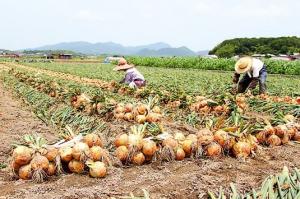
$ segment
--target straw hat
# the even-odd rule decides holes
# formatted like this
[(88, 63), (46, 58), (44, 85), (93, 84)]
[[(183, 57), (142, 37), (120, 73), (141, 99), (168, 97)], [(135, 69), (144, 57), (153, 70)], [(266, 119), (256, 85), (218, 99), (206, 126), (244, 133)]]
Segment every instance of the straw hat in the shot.
[(120, 65), (115, 67), (113, 70), (116, 71), (125, 70), (135, 67), (133, 65), (125, 64), (124, 65)]
[(118, 61), (118, 64), (119, 66), (122, 65), (128, 64), (127, 63), (126, 59), (122, 58), (121, 57)]
[(252, 63), (253, 63), (252, 57), (244, 57), (242, 58), (241, 58), (236, 62), (235, 67), (235, 71), (239, 74), (247, 72), (252, 67)]

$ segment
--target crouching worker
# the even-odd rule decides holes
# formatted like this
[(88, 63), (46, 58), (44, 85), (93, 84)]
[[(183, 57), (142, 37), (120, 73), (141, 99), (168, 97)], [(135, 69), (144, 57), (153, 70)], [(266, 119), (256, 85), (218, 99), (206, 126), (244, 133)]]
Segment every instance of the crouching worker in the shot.
[(130, 88), (140, 88), (145, 86), (146, 84), (146, 82), (144, 76), (132, 65), (127, 64), (127, 61), (123, 58), (121, 58), (118, 62), (118, 66), (117, 66), (113, 69), (116, 71), (123, 71), (125, 72), (125, 76), (123, 80), (120, 81), (120, 83), (124, 83), (129, 85)]
[[(258, 59), (250, 57), (243, 57), (238, 60), (235, 65), (235, 72), (233, 78), (233, 83), (238, 84), (237, 88), (237, 92), (239, 93), (243, 93), (248, 89), (252, 90), (253, 89), (259, 84), (259, 94), (265, 94), (266, 92), (266, 82), (267, 74), (266, 67), (262, 61)], [(245, 74), (241, 80), (239, 80), (240, 76), (240, 74), (243, 74), (244, 72)]]

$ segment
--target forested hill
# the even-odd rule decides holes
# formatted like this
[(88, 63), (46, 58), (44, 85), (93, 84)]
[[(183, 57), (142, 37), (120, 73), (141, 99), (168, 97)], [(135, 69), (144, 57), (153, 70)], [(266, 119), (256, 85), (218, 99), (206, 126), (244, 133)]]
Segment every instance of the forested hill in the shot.
[(300, 52), (300, 38), (296, 37), (280, 37), (276, 38), (237, 38), (224, 41), (211, 50), (208, 54), (214, 54), (220, 57), (231, 57), (235, 55), (241, 55), (264, 54), (276, 54), (274, 55), (283, 54), (290, 54)]

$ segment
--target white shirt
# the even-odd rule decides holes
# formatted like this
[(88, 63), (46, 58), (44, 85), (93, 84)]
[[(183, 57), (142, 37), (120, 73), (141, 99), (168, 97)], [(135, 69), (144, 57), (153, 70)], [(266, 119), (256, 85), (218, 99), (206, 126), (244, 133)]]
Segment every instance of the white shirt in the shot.
[(253, 62), (252, 60), (252, 66), (248, 72), (247, 72), (249, 76), (249, 77), (254, 78), (255, 78), (259, 77), (260, 70), (263, 68), (264, 64), (262, 61), (256, 58), (252, 58)]

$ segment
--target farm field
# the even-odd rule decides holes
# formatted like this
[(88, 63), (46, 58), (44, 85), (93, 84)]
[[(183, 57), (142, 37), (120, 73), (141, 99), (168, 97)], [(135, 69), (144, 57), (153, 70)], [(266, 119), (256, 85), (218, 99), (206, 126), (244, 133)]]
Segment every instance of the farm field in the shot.
[[(141, 66), (137, 66), (149, 82), (145, 89), (135, 91), (117, 83), (123, 74), (112, 71), (113, 65), (92, 63), (23, 63), (1, 62), (0, 67), (0, 92), (3, 96), (0, 102), (0, 120), (10, 122), (1, 124), (0, 132), (4, 138), (0, 152), (1, 156), (0, 185), (0, 197), (13, 198), (23, 196), (27, 198), (38, 198), (43, 195), (52, 198), (125, 198), (131, 193), (142, 198), (148, 198), (142, 189), (144, 189), (150, 194), (150, 198), (209, 198), (208, 191), (217, 194), (222, 185), (225, 195), (231, 194), (230, 183), (236, 184), (238, 191), (254, 198), (253, 194), (249, 192), (253, 189), (259, 190), (264, 179), (271, 174), (279, 173), (285, 165), (292, 170), (296, 167), (300, 168), (300, 144), (300, 92), (298, 86), (300, 82), (299, 75), (269, 74), (267, 83), (269, 95), (258, 96), (230, 94), (232, 72)], [(75, 139), (79, 134), (87, 135), (94, 134), (101, 140), (101, 147), (107, 151), (109, 162), (106, 157), (101, 159), (105, 164), (107, 171), (105, 178), (93, 179), (86, 175), (90, 170), (89, 163), (81, 158), (72, 160), (87, 164), (82, 175), (77, 174), (69, 167), (66, 174), (55, 176), (37, 178), (32, 175), (33, 180), (45, 181), (38, 185), (35, 181), (16, 180), (9, 175), (10, 160), (12, 148), (8, 146), (17, 141), (22, 141), (23, 135), (37, 132), (51, 143), (55, 143), (62, 139), (69, 140)], [(135, 142), (123, 145), (120, 135), (130, 137)], [(285, 192), (296, 197), (297, 191), (288, 188)], [(144, 150), (146, 144), (153, 146), (153, 153)], [(28, 123), (30, 128), (24, 129), (24, 123)], [(22, 124), (18, 118), (27, 118)], [(124, 151), (128, 153), (125, 158), (121, 155)], [(35, 134), (32, 139), (38, 139)], [(63, 158), (62, 154), (56, 157)], [(15, 131), (20, 133), (10, 133)]]

